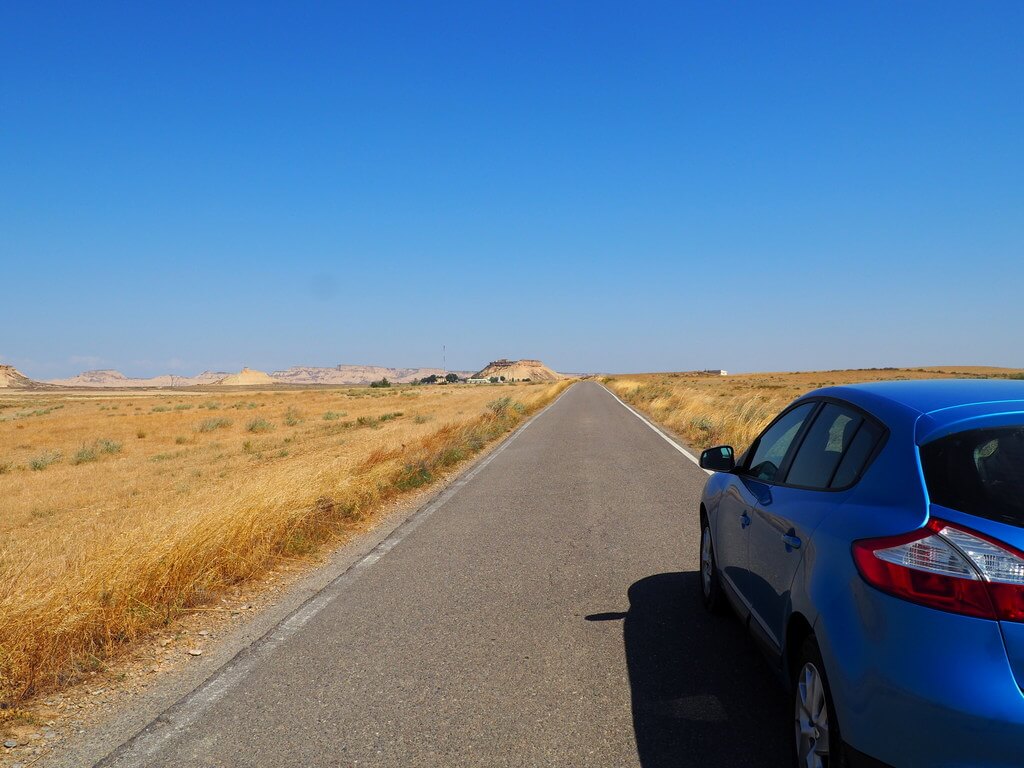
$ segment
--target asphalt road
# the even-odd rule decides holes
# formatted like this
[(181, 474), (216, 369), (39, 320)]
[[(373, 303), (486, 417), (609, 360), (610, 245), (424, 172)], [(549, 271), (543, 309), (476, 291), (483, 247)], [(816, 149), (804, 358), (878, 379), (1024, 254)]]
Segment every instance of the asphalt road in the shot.
[(447, 495), (395, 532), (378, 550), (271, 634), (101, 764), (108, 766), (644, 766), (778, 766), (786, 764), (789, 729), (785, 696), (763, 659), (733, 617), (708, 617), (699, 604), (697, 505), (705, 474), (596, 384), (578, 383)]

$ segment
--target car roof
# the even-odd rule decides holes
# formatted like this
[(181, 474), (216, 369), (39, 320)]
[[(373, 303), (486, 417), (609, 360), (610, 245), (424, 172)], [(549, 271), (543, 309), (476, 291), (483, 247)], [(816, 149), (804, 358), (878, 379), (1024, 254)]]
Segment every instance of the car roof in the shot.
[(847, 385), (827, 389), (844, 391), (845, 399), (852, 399), (862, 393), (894, 402), (919, 413), (931, 413), (948, 408), (976, 404), (1024, 400), (1024, 380), (962, 379), (932, 379), (922, 380), (886, 381)]
[(804, 397), (833, 397), (847, 401), (868, 411), (892, 426), (899, 422), (916, 425), (918, 442), (923, 442), (961, 427), (966, 427), (970, 421), (990, 420), (996, 414), (1024, 414), (1024, 380), (964, 379), (930, 379), (875, 382), (827, 387), (809, 393)]

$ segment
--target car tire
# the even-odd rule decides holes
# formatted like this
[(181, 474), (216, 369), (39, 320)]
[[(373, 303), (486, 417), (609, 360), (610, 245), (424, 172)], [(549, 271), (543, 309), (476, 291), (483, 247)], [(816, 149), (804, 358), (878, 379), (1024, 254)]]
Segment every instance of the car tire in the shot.
[(804, 640), (792, 670), (791, 695), (793, 718), (793, 765), (799, 768), (846, 768), (843, 743), (823, 660), (815, 638), (812, 634)]
[(702, 601), (705, 609), (712, 613), (718, 613), (722, 611), (724, 601), (715, 551), (708, 519), (703, 513), (701, 519), (699, 587)]

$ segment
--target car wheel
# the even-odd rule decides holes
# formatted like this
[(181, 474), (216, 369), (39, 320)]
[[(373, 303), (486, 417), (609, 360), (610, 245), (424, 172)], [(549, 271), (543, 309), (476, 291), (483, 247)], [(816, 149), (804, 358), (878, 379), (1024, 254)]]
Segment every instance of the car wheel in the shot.
[(716, 613), (721, 610), (723, 603), (723, 598), (715, 553), (709, 523), (706, 517), (702, 515), (701, 520), (700, 567), (700, 583), (702, 600), (705, 607), (708, 611)]
[(815, 639), (812, 635), (804, 641), (794, 670), (792, 687), (794, 719), (794, 764), (800, 768), (842, 768), (845, 764), (839, 727), (821, 655)]

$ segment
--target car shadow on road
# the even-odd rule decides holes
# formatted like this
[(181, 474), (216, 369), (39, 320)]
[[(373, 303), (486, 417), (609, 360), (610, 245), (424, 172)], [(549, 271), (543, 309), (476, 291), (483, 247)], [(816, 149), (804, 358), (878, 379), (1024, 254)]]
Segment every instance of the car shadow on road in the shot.
[(633, 584), (628, 591), (629, 609), (624, 618), (624, 642), (631, 689), (633, 718), (639, 759), (644, 768), (739, 766), (747, 768), (788, 765), (790, 724), (787, 696), (778, 678), (734, 615), (711, 616), (703, 609), (698, 596), (698, 572), (656, 574)]

